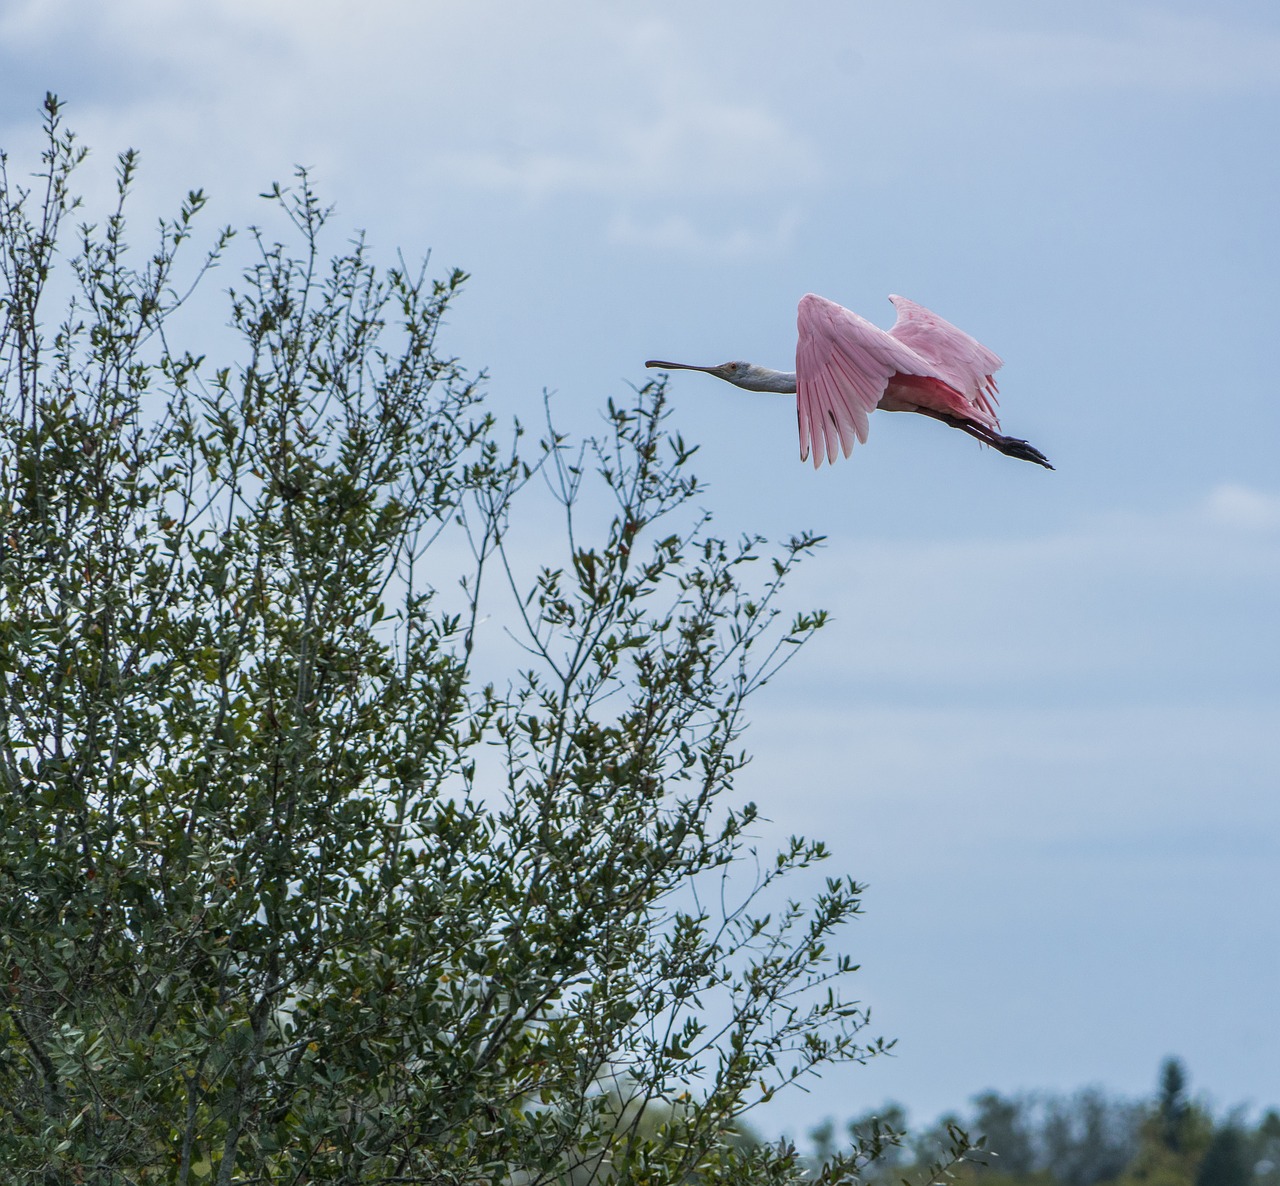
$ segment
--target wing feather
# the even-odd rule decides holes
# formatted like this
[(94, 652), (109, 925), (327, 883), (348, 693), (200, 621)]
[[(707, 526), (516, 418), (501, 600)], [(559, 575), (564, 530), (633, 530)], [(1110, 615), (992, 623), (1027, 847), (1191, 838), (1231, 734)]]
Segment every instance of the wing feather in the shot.
[[(853, 413), (842, 392), (832, 383), (830, 375), (823, 375), (819, 380), (823, 393), (823, 402), (828, 411), (828, 419), (838, 435), (840, 448), (847, 458), (850, 454), (855, 434)], [(829, 458), (834, 461), (834, 455), (829, 451)]]
[(866, 443), (869, 417), (893, 385), (891, 405), (903, 410), (913, 405), (998, 428), (994, 374), (1003, 364), (999, 356), (931, 311), (900, 296), (890, 297), (898, 313), (893, 328), (887, 332), (839, 305), (812, 293), (799, 301), (796, 362), (798, 422), (802, 460), (812, 455), (815, 467), (851, 453), (854, 442)]
[(997, 428), (995, 372), (1003, 365), (1003, 360), (972, 337), (926, 308), (900, 296), (892, 295), (889, 299), (895, 306), (897, 318), (889, 334), (932, 363), (938, 376), (965, 396), (986, 423)]
[(838, 394), (833, 391), (827, 377), (823, 376), (820, 383), (819, 413), (825, 439), (825, 449), (827, 460), (832, 463), (839, 454), (842, 444), (840, 428), (840, 413), (843, 413)]
[(810, 431), (810, 421), (808, 405), (806, 400), (798, 394), (797, 401), (797, 408), (798, 430), (801, 448), (801, 460), (807, 460), (809, 453)]
[(893, 374), (934, 375), (934, 366), (906, 342), (890, 334), (839, 305), (814, 294), (803, 296), (798, 308), (797, 399), (802, 460), (813, 450), (815, 467), (820, 465), (824, 453), (833, 462), (840, 444), (846, 457), (850, 455), (854, 438), (865, 444), (868, 431), (868, 417), (885, 393)]

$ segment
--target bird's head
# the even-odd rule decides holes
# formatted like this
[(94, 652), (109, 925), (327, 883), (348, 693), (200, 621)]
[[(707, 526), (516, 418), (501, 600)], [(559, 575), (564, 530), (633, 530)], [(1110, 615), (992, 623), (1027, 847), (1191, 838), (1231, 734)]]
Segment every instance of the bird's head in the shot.
[(683, 369), (702, 371), (732, 383), (737, 383), (753, 371), (752, 364), (740, 361), (733, 361), (715, 366), (704, 366), (655, 360), (645, 362), (645, 367), (664, 370)]
[(651, 360), (645, 364), (649, 368), (698, 370), (707, 373), (745, 389), (755, 391), (794, 394), (797, 390), (795, 373), (776, 371), (743, 361), (733, 361), (715, 366), (701, 366)]

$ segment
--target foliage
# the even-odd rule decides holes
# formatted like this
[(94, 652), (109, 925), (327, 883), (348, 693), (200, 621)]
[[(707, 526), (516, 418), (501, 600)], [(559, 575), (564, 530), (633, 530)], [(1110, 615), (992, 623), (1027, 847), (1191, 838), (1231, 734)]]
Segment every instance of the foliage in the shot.
[(845, 1127), (849, 1149), (843, 1150), (837, 1142), (835, 1124), (829, 1117), (809, 1133), (815, 1152), (809, 1160), (811, 1177), (817, 1181), (833, 1181), (827, 1167), (847, 1162), (854, 1169), (857, 1182), (937, 1183), (960, 1176), (983, 1156), (983, 1141), (973, 1142), (968, 1132), (954, 1116), (943, 1117), (935, 1127), (908, 1137), (905, 1111), (900, 1105), (891, 1103), (883, 1108), (850, 1121)]
[[(907, 1117), (902, 1106), (890, 1103), (876, 1113), (853, 1119), (845, 1127), (853, 1143), (864, 1147), (873, 1128), (888, 1123), (898, 1136), (867, 1168), (865, 1179), (882, 1185), (934, 1177), (927, 1168), (957, 1129), (978, 1134), (979, 1153), (969, 1153), (951, 1169), (954, 1177), (980, 1179), (984, 1186), (1095, 1186), (1101, 1182), (1123, 1186), (1275, 1186), (1280, 1180), (1280, 1115), (1271, 1110), (1252, 1128), (1237, 1109), (1217, 1123), (1205, 1105), (1188, 1097), (1186, 1071), (1180, 1062), (1170, 1058), (1161, 1065), (1157, 1095), (1148, 1102), (1112, 1097), (1093, 1087), (1065, 1096), (1038, 1092), (1004, 1096), (991, 1090), (975, 1096), (968, 1116), (950, 1116), (906, 1139)], [(829, 1119), (811, 1133), (816, 1163), (838, 1154), (834, 1123)]]
[(1191, 1135), (1188, 1131), (1192, 1122), (1191, 1108), (1186, 1096), (1186, 1072), (1180, 1061), (1175, 1058), (1167, 1058), (1161, 1067), (1159, 1094), (1156, 1109), (1159, 1143), (1170, 1152), (1176, 1154), (1185, 1148)]
[[(608, 409), (605, 433), (576, 446), (554, 429), (535, 447), (498, 431), (475, 381), (435, 347), (442, 316), (466, 278), (376, 266), (361, 238), (326, 257), (326, 213), (307, 182), (266, 194), (291, 246), (255, 230), (250, 261), (229, 297), (234, 344), (189, 321), (191, 291), (235, 244), (228, 230), (189, 268), (184, 262), (206, 198), (194, 191), (139, 260), (124, 214), (137, 158), (120, 157), (117, 204), (101, 224), (67, 230), (80, 149), (49, 98), (43, 174), (28, 190), (0, 174), (0, 781), (0, 1159), (9, 1182), (538, 1183), (593, 1177), (630, 1182), (789, 1181), (801, 1171), (795, 1150), (733, 1140), (745, 1111), (801, 1076), (878, 1050), (858, 1037), (866, 1015), (838, 991), (852, 964), (827, 945), (859, 908), (859, 885), (835, 878), (807, 905), (782, 893), (788, 876), (825, 858), (822, 844), (797, 838), (767, 859), (750, 849), (758, 809), (732, 796), (748, 700), (822, 623), (821, 613), (782, 618), (777, 604), (792, 567), (819, 541), (801, 535), (762, 563), (761, 540), (723, 541), (700, 511), (689, 446), (667, 432), (661, 384)], [(484, 678), (505, 656), (479, 636), (486, 614), (509, 627), (521, 659)], [(530, 516), (544, 506), (549, 488), (563, 529), (556, 541)], [(860, 1163), (856, 1149), (823, 1169), (836, 1182)], [(531, 574), (520, 564), (532, 544), (545, 561)]]
[(1247, 1160), (1247, 1139), (1240, 1127), (1233, 1123), (1228, 1123), (1216, 1129), (1197, 1170), (1194, 1186), (1249, 1186), (1252, 1176), (1252, 1167)]

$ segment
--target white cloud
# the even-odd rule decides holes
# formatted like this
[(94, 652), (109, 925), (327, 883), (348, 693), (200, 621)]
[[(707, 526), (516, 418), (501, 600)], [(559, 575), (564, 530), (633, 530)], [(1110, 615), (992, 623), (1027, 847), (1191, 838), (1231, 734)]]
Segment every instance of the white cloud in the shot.
[(1210, 522), (1236, 529), (1254, 532), (1272, 531), (1280, 527), (1280, 496), (1272, 495), (1236, 484), (1223, 484), (1211, 491), (1205, 501), (1203, 509)]
[[(186, 181), (231, 193), (255, 193), (297, 161), (314, 167), (322, 186), (335, 177), (346, 189), (368, 177), (397, 177), (402, 192), (422, 191), (429, 202), (451, 192), (470, 202), (477, 193), (533, 203), (581, 199), (596, 206), (593, 224), (616, 241), (716, 257), (748, 255), (785, 246), (795, 222), (793, 194), (816, 183), (822, 172), (815, 146), (729, 53), (702, 55), (677, 20), (559, 0), (534, 8), (478, 0), (468, 4), (376, 0), (361, 8), (296, 0), (215, 0), (196, 6), (129, 0), (103, 7), (70, 0), (15, 4), (0, 21), (0, 71), (7, 53), (41, 65), (40, 85), (61, 90), (75, 128), (105, 156), (130, 143)], [(693, 210), (716, 203), (710, 217)]]
[(796, 168), (796, 141), (779, 120), (763, 110), (691, 97), (660, 101), (656, 110), (641, 114), (602, 111), (586, 124), (595, 126), (588, 145), (564, 145), (556, 119), (530, 132), (540, 143), (535, 147), (491, 147), (442, 153), (438, 161), (449, 174), (483, 188), (510, 189), (535, 200), (563, 193), (607, 194), (611, 196), (740, 193), (789, 189), (813, 175), (812, 164), (804, 153)]
[(741, 226), (711, 229), (682, 214), (669, 214), (650, 219), (639, 217), (625, 211), (616, 215), (609, 224), (607, 234), (612, 242), (627, 246), (716, 258), (744, 258), (777, 255), (789, 246), (800, 223), (799, 211), (793, 208), (780, 215), (771, 226), (759, 227)]
[(594, 68), (565, 71), (553, 86), (540, 89), (537, 101), (522, 113), (507, 143), (495, 143), (492, 133), (479, 145), (443, 152), (438, 159), (449, 173), (480, 187), (512, 190), (534, 200), (564, 193), (602, 194), (615, 197), (697, 195), (754, 195), (764, 192), (790, 192), (815, 180), (819, 173), (817, 157), (804, 135), (756, 99), (734, 96), (729, 88), (718, 89), (681, 55), (676, 30), (666, 29), (667, 47), (654, 54), (655, 26), (652, 21), (639, 25), (623, 42), (616, 69), (628, 77), (634, 89), (601, 87)]
[(1136, 12), (1121, 28), (1112, 31), (1078, 32), (1063, 28), (997, 29), (965, 32), (931, 47), (931, 55), (982, 69), (983, 74), (1033, 90), (1086, 89), (1128, 89), (1207, 92), (1275, 91), (1280, 85), (1280, 36), (1208, 16), (1184, 16), (1149, 8)]
[[(768, 841), (796, 832), (823, 837), (835, 854), (832, 872), (849, 870), (870, 884), (868, 925), (848, 940), (867, 973), (860, 987), (902, 1046), (890, 1066), (872, 1071), (871, 1099), (895, 1097), (938, 1110), (991, 1083), (1071, 1087), (1098, 1073), (1097, 1053), (1077, 1035), (1105, 1031), (1134, 1046), (1104, 1070), (1113, 1086), (1135, 1058), (1150, 1067), (1172, 1047), (1237, 1096), (1271, 1082), (1277, 1042), (1264, 1025), (1274, 937), (1257, 933), (1256, 903), (1276, 898), (1280, 704), (1275, 683), (1280, 563), (1277, 493), (1231, 483), (1167, 512), (1120, 513), (1038, 538), (931, 542), (843, 540), (809, 566), (820, 577), (806, 591), (845, 611), (758, 700), (747, 744), (757, 757), (739, 779), (739, 789), (777, 823), (760, 829)], [(1214, 1052), (1253, 1030), (1257, 1059)], [(869, 1091), (866, 1081), (835, 1074), (829, 1080), (849, 1093)], [(1188, 1022), (1186, 999), (1198, 994), (1214, 1002)], [(1045, 1017), (1070, 1017), (1062, 1042)], [(931, 969), (944, 969), (945, 993), (929, 983)], [(796, 1109), (782, 1114), (801, 1131), (807, 1115)], [(1174, 986), (1153, 998), (1152, 979)], [(993, 994), (991, 980), (1018, 990)]]
[(833, 624), (802, 663), (820, 686), (839, 685), (841, 696), (910, 698), (998, 695), (1011, 702), (1035, 698), (1113, 698), (1176, 697), (1185, 702), (1259, 689), (1272, 681), (1266, 647), (1277, 631), (1270, 607), (1280, 595), (1280, 497), (1238, 485), (1224, 485), (1169, 513), (1122, 512), (1043, 538), (920, 540), (842, 539), (802, 575), (804, 598), (818, 605), (865, 607)]

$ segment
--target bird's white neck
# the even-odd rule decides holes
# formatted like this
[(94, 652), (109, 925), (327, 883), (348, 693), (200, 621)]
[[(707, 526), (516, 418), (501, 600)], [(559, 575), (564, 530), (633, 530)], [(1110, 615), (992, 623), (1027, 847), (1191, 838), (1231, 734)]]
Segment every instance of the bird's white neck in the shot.
[(752, 364), (744, 372), (729, 379), (734, 384), (748, 390), (794, 394), (797, 390), (797, 377), (795, 372), (783, 372)]

